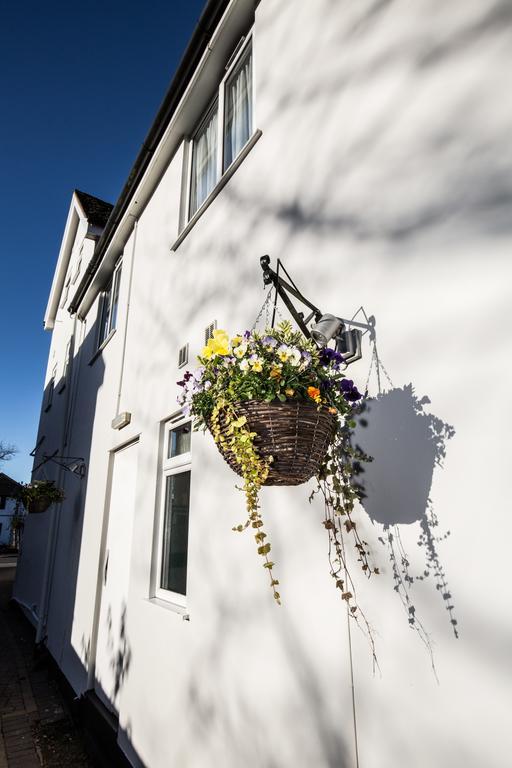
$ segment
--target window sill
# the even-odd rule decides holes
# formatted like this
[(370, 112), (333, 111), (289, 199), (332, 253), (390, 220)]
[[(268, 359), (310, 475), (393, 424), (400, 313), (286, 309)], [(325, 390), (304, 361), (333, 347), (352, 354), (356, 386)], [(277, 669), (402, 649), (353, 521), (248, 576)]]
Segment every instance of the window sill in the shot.
[(146, 599), (151, 604), (170, 611), (179, 615), (181, 615), (183, 620), (188, 621), (190, 620), (189, 614), (187, 608), (176, 603), (162, 599), (157, 597)]
[(116, 332), (116, 329), (114, 328), (105, 339), (95, 352), (87, 365), (92, 366), (96, 359), (100, 356), (102, 352)]
[(258, 129), (253, 134), (234, 161), (225, 171), (213, 189), (183, 229), (176, 240), (171, 247), (171, 251), (176, 251), (180, 245), (216, 197), (233, 175), (252, 149), (262, 135), (262, 131)]

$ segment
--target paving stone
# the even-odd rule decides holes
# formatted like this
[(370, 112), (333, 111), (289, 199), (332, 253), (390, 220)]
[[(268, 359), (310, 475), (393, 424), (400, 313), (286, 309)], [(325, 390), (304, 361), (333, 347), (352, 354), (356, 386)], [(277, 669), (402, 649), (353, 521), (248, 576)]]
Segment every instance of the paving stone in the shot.
[(9, 604), (14, 569), (1, 569), (0, 574), (0, 768), (91, 768), (92, 764), (85, 754), (80, 736), (70, 716), (49, 668), (45, 666), (44, 657), (35, 658), (33, 630), (19, 612)]

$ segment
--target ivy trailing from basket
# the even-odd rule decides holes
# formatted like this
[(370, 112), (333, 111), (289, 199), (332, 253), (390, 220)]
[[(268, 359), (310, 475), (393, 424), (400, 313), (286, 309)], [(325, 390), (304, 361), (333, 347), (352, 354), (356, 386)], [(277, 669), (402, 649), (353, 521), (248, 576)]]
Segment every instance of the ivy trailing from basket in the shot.
[(329, 535), (329, 558), (331, 573), (351, 616), (358, 622), (361, 615), (371, 640), (371, 631), (356, 602), (356, 593), (347, 562), (345, 536), (351, 535), (363, 573), (368, 576), (379, 571), (370, 565), (368, 544), (360, 538), (352, 513), (359, 492), (355, 480), (358, 464), (365, 457), (352, 447), (350, 439), (361, 396), (353, 382), (343, 374), (343, 357), (331, 348), (320, 349), (287, 322), (282, 322), (276, 327), (263, 332), (247, 331), (230, 339), (225, 331), (215, 330), (198, 359), (201, 366), (193, 373), (188, 370), (178, 384), (182, 389), (178, 400), (184, 413), (193, 415), (195, 428), (209, 429), (220, 451), (231, 466), (242, 476), (247, 515), (246, 521), (232, 529), (240, 532), (250, 527), (253, 531), (257, 549), (269, 574), (273, 597), (280, 604), (280, 595), (276, 588), (279, 583), (273, 573), (274, 564), (270, 558), (271, 545), (265, 532), (259, 502), (259, 493), (262, 485), (274, 483), (271, 477), (274, 457), (261, 448), (261, 436), (251, 428), (250, 420), (243, 412), (246, 404), (252, 402), (274, 404), (308, 404), (306, 409), (328, 414), (331, 431), (327, 438), (325, 459), (321, 456), (316, 467), (318, 485), (312, 496), (321, 492), (325, 502), (326, 515), (323, 523)]

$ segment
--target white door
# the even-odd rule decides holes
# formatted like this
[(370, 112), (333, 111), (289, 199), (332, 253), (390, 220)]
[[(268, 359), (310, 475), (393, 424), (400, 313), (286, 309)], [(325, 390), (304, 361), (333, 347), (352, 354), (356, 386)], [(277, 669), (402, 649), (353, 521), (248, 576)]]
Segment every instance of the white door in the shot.
[(128, 619), (127, 608), (135, 495), (137, 471), (138, 442), (116, 452), (114, 457), (105, 554), (103, 568), (103, 580), (97, 641), (95, 671), (95, 690), (98, 695), (111, 710), (118, 712), (119, 697), (131, 664), (131, 649), (127, 625)]

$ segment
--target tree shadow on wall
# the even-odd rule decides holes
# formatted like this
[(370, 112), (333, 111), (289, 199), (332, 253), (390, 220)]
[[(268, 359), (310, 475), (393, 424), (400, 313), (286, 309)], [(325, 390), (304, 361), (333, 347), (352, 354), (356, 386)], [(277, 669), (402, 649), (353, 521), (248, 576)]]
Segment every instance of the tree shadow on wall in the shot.
[[(407, 613), (410, 626), (417, 631), (431, 653), (429, 637), (415, 609), (411, 596), (413, 582), (433, 576), (436, 588), (445, 603), (455, 637), (459, 637), (451, 595), (436, 544), (450, 534), (436, 535), (437, 520), (430, 495), (434, 469), (442, 466), (446, 453), (446, 442), (456, 434), (454, 428), (437, 417), (425, 412), (424, 408), (430, 401), (428, 397), (418, 398), (410, 384), (400, 388), (394, 388), (366, 401), (363, 414), (359, 417), (354, 439), (357, 446), (373, 460), (359, 467), (358, 481), (362, 505), (372, 521), (383, 525), (383, 534), (379, 539), (387, 548), (392, 570), (394, 585)], [(401, 539), (400, 526), (419, 523), (420, 530), (418, 545), (425, 549), (425, 565), (421, 574), (411, 575), (410, 562)]]

